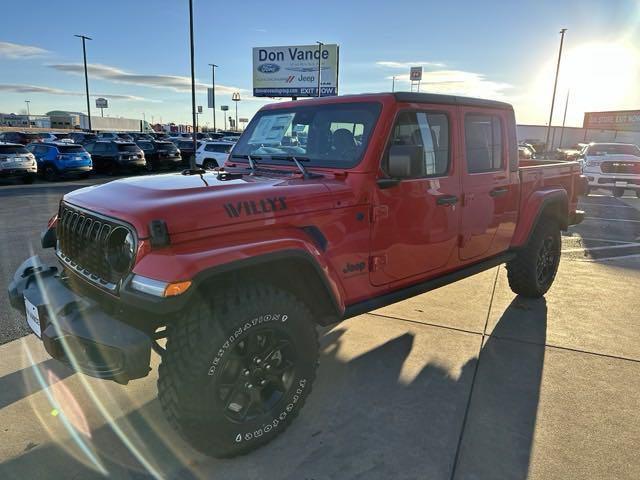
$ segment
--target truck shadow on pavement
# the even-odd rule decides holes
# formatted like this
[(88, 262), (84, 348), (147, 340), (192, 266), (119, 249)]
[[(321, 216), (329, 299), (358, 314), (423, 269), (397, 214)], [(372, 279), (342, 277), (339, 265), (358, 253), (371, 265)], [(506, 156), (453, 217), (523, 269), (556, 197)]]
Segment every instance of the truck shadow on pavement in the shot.
[[(342, 360), (338, 354), (349, 325), (340, 325), (323, 334), (319, 374), (313, 392), (299, 417), (286, 432), (268, 445), (246, 456), (228, 460), (210, 459), (190, 449), (170, 428), (163, 417), (157, 399), (115, 421), (152, 469), (146, 468), (108, 423), (92, 431), (88, 442), (103, 468), (114, 478), (148, 478), (158, 475), (164, 478), (313, 479), (388, 479), (450, 479), (521, 479), (527, 476), (535, 427), (544, 359), (547, 313), (545, 300), (532, 300), (516, 297), (504, 312), (493, 331), (485, 338), (479, 357), (469, 358), (457, 375), (440, 365), (429, 362), (411, 382), (401, 381), (401, 370), (417, 340), (413, 333), (404, 333), (348, 361)], [(62, 443), (51, 443), (34, 448), (0, 465), (0, 479), (49, 478), (54, 468), (58, 478), (103, 478), (74, 443), (69, 440)], [(481, 335), (450, 332), (454, 335), (476, 338), (480, 349)], [(515, 341), (516, 334), (527, 342)]]

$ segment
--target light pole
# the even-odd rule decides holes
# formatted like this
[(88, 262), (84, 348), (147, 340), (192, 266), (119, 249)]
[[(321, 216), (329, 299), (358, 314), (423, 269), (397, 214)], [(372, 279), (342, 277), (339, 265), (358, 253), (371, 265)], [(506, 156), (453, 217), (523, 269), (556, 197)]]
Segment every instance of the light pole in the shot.
[(30, 121), (30, 110), (29, 103), (30, 105), (30, 100), (25, 100), (26, 105), (27, 109), (27, 126), (29, 127), (31, 126)]
[(396, 76), (392, 76), (392, 92), (396, 91), (395, 90), (395, 82)]
[(565, 104), (562, 127), (561, 129), (560, 142), (558, 148), (562, 148), (562, 145), (564, 130), (566, 120), (568, 105), (570, 90), (568, 90), (567, 93)]
[(232, 99), (235, 103), (235, 130), (238, 131), (238, 103), (241, 99), (240, 98), (240, 92), (236, 92), (232, 94)]
[(549, 120), (546, 137), (545, 148), (548, 152), (549, 148), (549, 139), (551, 128), (554, 106), (558, 78), (560, 65), (563, 46), (564, 35), (567, 30), (566, 28), (562, 28), (560, 32), (561, 36), (558, 58), (553, 91)]
[(192, 121), (193, 133), (192, 137), (194, 154), (190, 158), (189, 164), (191, 170), (196, 170), (195, 153), (197, 149), (197, 134), (196, 136), (197, 128), (196, 108), (195, 93), (195, 84), (194, 61), (194, 46), (193, 23), (193, 1), (189, 0), (190, 31), (190, 51), (191, 73), (192, 107)]
[(216, 131), (216, 127), (215, 94), (215, 70), (218, 66), (215, 64), (210, 64), (208, 65), (212, 67), (212, 108), (213, 124), (213, 128), (214, 132)]
[(318, 45), (318, 95), (316, 96), (320, 97), (321, 95), (321, 65), (322, 49), (323, 43), (319, 41), (315, 41)]
[(88, 80), (87, 66), (85, 41), (93, 39), (89, 37), (84, 35), (74, 35), (74, 36), (82, 39), (83, 54), (84, 66), (85, 80), (86, 98), (88, 119), (88, 123), (89, 131), (93, 131), (92, 130), (90, 107), (89, 91)]

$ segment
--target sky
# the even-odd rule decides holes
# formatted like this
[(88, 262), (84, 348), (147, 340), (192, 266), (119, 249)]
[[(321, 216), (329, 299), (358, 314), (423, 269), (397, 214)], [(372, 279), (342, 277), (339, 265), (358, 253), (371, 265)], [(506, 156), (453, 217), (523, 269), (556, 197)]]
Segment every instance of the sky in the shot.
[[(410, 66), (424, 66), (421, 91), (456, 94), (497, 99), (513, 103), (518, 123), (547, 124), (561, 29), (567, 27), (553, 123), (561, 124), (568, 92), (567, 125), (581, 126), (584, 111), (640, 109), (640, 0), (433, 1), (429, 0), (327, 0), (319, 2), (289, 2), (193, 0), (197, 104), (205, 106), (200, 125), (212, 124), (211, 109), (207, 109), (206, 89), (211, 83), (211, 63), (216, 63), (216, 105), (228, 104), (233, 111), (232, 92), (240, 92), (239, 117), (249, 117), (272, 99), (252, 97), (252, 47), (309, 44), (319, 41), (340, 44), (340, 94), (391, 91), (391, 77), (396, 76), (396, 90), (409, 90), (408, 73)], [(52, 110), (86, 111), (81, 42), (74, 34), (87, 35), (90, 92), (110, 99), (105, 115), (165, 122), (191, 123), (188, 0), (66, 0), (57, 4), (49, 0), (3, 1), (0, 34), (0, 113), (25, 113), (28, 99), (31, 113), (40, 114)], [(217, 122), (222, 123), (222, 112), (217, 112)]]

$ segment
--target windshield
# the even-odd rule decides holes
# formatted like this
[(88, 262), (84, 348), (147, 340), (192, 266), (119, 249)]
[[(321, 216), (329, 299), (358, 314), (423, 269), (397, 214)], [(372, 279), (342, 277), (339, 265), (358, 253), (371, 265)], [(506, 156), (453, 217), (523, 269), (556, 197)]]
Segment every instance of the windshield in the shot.
[(0, 154), (25, 154), (29, 153), (27, 149), (26, 148), (21, 146), (5, 145), (0, 145)]
[(85, 149), (81, 146), (77, 145), (61, 145), (57, 146), (57, 148), (60, 153), (84, 153)]
[(233, 156), (255, 156), (261, 160), (278, 160), (278, 157), (298, 157), (309, 160), (308, 165), (344, 168), (352, 167), (359, 162), (365, 150), (381, 109), (381, 104), (359, 102), (338, 104), (301, 106), (294, 108), (262, 111), (257, 114), (239, 140), (232, 152)]
[(588, 151), (589, 156), (590, 155), (623, 154), (636, 156), (640, 157), (640, 149), (637, 145), (617, 144), (597, 144), (589, 146)]
[(141, 141), (137, 143), (139, 147), (144, 150), (153, 150), (153, 144), (150, 142), (146, 141)]

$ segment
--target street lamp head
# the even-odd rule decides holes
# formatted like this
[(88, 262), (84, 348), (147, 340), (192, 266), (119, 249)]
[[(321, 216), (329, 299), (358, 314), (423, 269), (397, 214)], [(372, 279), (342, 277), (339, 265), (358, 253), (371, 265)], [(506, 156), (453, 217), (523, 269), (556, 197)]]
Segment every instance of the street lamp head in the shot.
[(73, 36), (87, 40), (92, 40), (92, 38), (84, 35), (77, 35), (77, 34)]
[(210, 64), (207, 65), (214, 67), (215, 68), (219, 67), (218, 66), (218, 65), (210, 63)]

